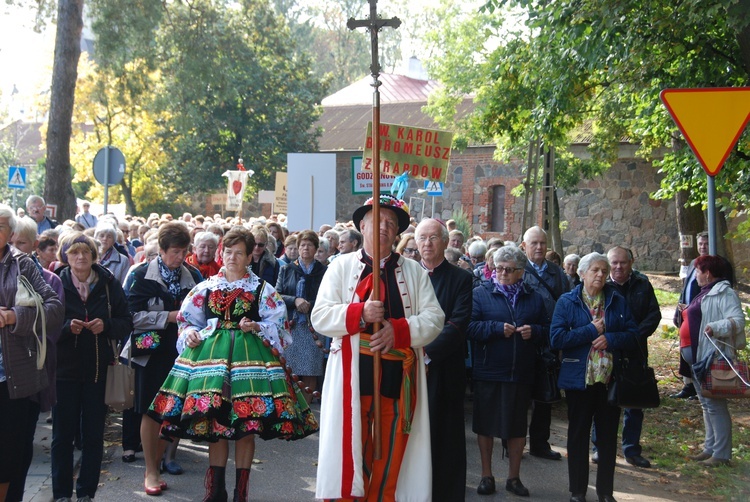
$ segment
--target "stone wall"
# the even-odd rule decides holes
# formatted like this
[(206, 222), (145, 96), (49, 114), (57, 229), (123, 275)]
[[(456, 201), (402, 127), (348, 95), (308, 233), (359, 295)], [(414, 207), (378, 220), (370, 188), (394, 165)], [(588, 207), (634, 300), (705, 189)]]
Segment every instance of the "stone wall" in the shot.
[[(659, 188), (660, 176), (649, 162), (635, 157), (635, 146), (623, 145), (618, 162), (601, 177), (582, 182), (575, 192), (558, 191), (561, 215), (564, 252), (582, 255), (592, 251), (602, 252), (617, 244), (631, 248), (636, 258), (636, 268), (647, 271), (678, 272), (679, 242), (676, 224), (675, 204), (673, 200), (653, 200), (648, 196)], [(494, 159), (494, 147), (473, 147), (461, 152), (453, 152), (443, 196), (435, 198), (435, 215), (444, 220), (451, 218), (452, 212), (460, 207), (469, 216), (474, 232), (484, 238), (499, 237), (505, 240), (521, 241), (524, 197), (514, 197), (511, 191), (524, 181), (523, 168), (526, 160), (514, 159), (505, 164)], [(352, 195), (351, 157), (361, 156), (361, 152), (337, 152), (337, 220), (349, 221), (354, 210), (363, 203), (367, 195)], [(504, 227), (501, 232), (490, 232), (493, 186), (505, 186)], [(750, 245), (736, 242), (732, 246), (738, 276), (750, 280)], [(424, 183), (412, 180), (404, 198), (419, 197), (416, 192)], [(425, 216), (430, 216), (432, 200), (428, 197), (425, 202)], [(584, 147), (573, 147), (576, 155), (585, 155)], [(418, 217), (417, 211), (412, 210), (412, 215)], [(737, 226), (733, 221), (729, 229)], [(536, 223), (541, 223), (541, 215)]]
[(643, 270), (672, 272), (679, 271), (679, 240), (675, 221), (676, 215), (674, 200), (652, 200), (648, 195), (658, 189), (660, 180), (656, 169), (648, 162), (637, 159), (621, 159), (602, 177), (582, 182), (577, 191), (569, 193), (559, 193), (562, 220), (568, 225), (563, 233), (564, 252), (582, 255), (593, 251), (604, 252), (616, 244), (630, 248), (636, 258), (636, 268)]

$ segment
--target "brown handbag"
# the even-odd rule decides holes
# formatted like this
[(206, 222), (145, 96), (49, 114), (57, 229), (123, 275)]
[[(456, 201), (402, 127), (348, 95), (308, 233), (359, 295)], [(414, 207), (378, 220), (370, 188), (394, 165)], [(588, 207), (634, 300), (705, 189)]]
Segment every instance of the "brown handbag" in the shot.
[[(105, 403), (114, 410), (119, 412), (133, 407), (134, 401), (134, 370), (131, 364), (131, 356), (129, 351), (127, 357), (127, 364), (123, 364), (120, 360), (119, 355), (121, 351), (119, 345), (113, 340), (110, 341), (115, 357), (114, 363), (109, 365), (107, 369), (107, 377), (105, 389)], [(109, 297), (109, 289), (107, 284), (106, 288), (108, 305), (108, 312), (111, 319), (111, 307)]]

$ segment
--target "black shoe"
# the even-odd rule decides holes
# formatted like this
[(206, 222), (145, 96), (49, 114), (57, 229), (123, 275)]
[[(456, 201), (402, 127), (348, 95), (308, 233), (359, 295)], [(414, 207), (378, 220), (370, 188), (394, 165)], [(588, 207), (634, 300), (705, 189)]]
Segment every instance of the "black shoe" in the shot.
[(688, 400), (695, 401), (699, 400), (697, 395), (693, 395), (689, 397), (688, 396)]
[(136, 460), (135, 453), (130, 453), (132, 454), (123, 454), (122, 457), (122, 461), (126, 463), (131, 463), (135, 461)]
[(506, 490), (513, 493), (518, 496), (527, 497), (529, 496), (529, 491), (522, 483), (519, 478), (514, 478), (506, 480)]
[(550, 448), (545, 449), (547, 450), (538, 450), (530, 449), (529, 453), (533, 456), (549, 460), (561, 460), (562, 456), (560, 453), (555, 451)]
[(599, 495), (598, 497), (598, 501), (601, 502), (617, 502), (615, 498), (611, 495)]
[(598, 451), (594, 451), (591, 459), (592, 463), (597, 464), (598, 464), (599, 460), (599, 458)]
[(644, 468), (650, 468), (651, 464), (649, 460), (639, 455), (632, 456), (626, 457), (626, 462), (637, 467)]
[(494, 477), (490, 476), (487, 476), (482, 478), (479, 484), (477, 489), (477, 493), (481, 495), (488, 495), (494, 493), (496, 490)]
[(686, 385), (677, 393), (670, 396), (670, 397), (680, 399), (688, 399), (692, 397), (698, 395), (695, 388), (693, 383)]
[(586, 499), (585, 494), (573, 494), (570, 498), (570, 502), (586, 502)]

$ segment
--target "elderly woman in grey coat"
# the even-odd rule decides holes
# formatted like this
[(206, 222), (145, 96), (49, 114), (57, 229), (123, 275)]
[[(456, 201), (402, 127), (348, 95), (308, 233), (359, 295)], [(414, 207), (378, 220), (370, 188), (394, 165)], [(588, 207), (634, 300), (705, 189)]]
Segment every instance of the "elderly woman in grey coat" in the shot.
[(5, 500), (10, 481), (18, 475), (23, 463), (19, 461), (19, 452), (23, 452), (26, 435), (18, 432), (24, 430), (29, 414), (33, 396), (49, 385), (47, 374), (44, 369), (46, 346), (43, 342), (41, 320), (36, 307), (16, 305), (19, 273), (27, 278), (36, 292), (40, 294), (48, 330), (59, 330), (63, 319), (64, 309), (56, 294), (45, 282), (33, 261), (25, 254), (10, 246), (10, 239), (16, 227), (15, 212), (8, 205), (0, 204), (0, 446), (0, 500)]

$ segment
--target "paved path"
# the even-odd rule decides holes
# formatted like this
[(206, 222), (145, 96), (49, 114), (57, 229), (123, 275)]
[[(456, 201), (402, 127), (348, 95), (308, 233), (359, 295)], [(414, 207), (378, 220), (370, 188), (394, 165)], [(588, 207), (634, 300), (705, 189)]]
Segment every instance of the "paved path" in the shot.
[[(182, 442), (177, 456), (186, 472), (180, 476), (164, 475), (170, 487), (161, 498), (149, 497), (142, 490), (144, 466), (141, 454), (137, 454), (138, 460), (130, 464), (122, 463), (120, 445), (114, 441), (106, 443), (100, 485), (96, 499), (102, 501), (152, 500), (161, 502), (202, 500), (204, 475), (207, 464), (207, 446), (186, 441)], [(314, 435), (296, 442), (258, 440), (256, 448), (256, 461), (250, 480), (250, 496), (253, 501), (279, 501), (290, 502), (313, 501), (317, 459), (318, 436)], [(615, 496), (618, 501), (649, 501), (665, 500), (678, 501), (684, 498), (670, 482), (670, 478), (657, 469), (637, 469), (625, 463), (623, 457), (619, 457), (615, 482)], [(567, 501), (567, 461), (545, 461), (530, 456), (525, 453), (521, 469), (521, 479), (529, 489), (533, 500)], [(481, 473), (475, 436), (471, 431), (471, 403), (466, 401), (468, 471), (467, 476), (466, 501), (524, 500), (504, 491), (504, 481), (507, 471), (507, 459), (501, 460), (500, 444), (497, 440), (493, 460), (493, 467), (499, 490), (493, 496), (480, 496), (475, 492)], [(29, 474), (24, 501), (47, 502), (52, 500), (50, 466), (51, 425), (46, 423), (44, 414), (40, 419), (35, 440), (35, 457)], [(566, 423), (556, 419), (553, 423), (551, 443), (554, 449), (565, 455)], [(230, 495), (234, 485), (234, 470), (231, 461), (228, 467), (227, 482)], [(595, 490), (590, 483), (589, 500), (595, 500)], [(596, 467), (592, 465), (590, 482), (594, 483)], [(115, 415), (113, 429), (118, 428), (119, 416)], [(318, 405), (313, 405), (317, 415)]]

